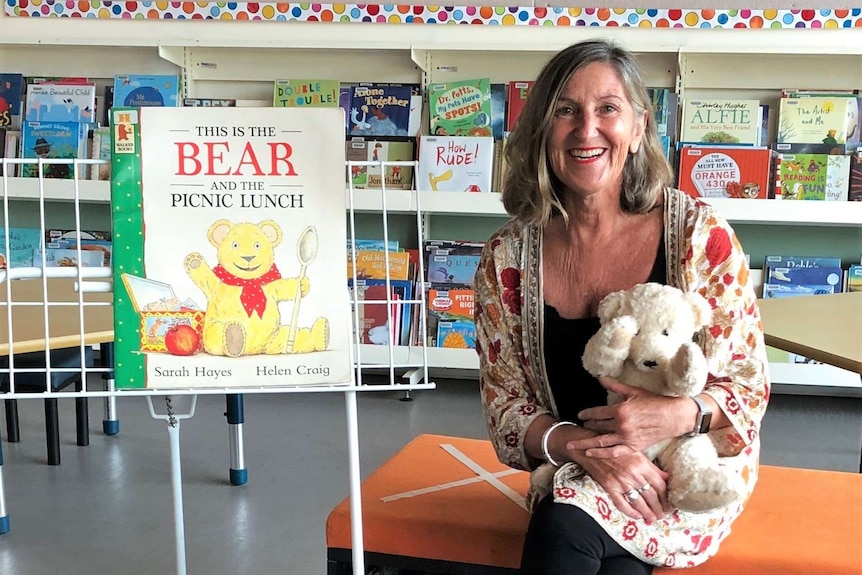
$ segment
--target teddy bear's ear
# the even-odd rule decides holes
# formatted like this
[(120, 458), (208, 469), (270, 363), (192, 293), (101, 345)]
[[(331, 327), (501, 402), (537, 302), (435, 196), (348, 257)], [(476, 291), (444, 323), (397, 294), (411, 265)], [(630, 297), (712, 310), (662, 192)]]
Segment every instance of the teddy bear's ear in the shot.
[(282, 239), (282, 231), (278, 224), (272, 220), (264, 220), (257, 224), (264, 234), (272, 244), (273, 248), (274, 247), (280, 244)]
[(598, 307), (597, 313), (601, 323), (605, 323), (609, 319), (618, 315), (619, 311), (623, 304), (626, 298), (626, 292), (622, 291), (617, 291), (609, 294), (602, 299)]
[(208, 230), (208, 238), (211, 244), (218, 248), (233, 226), (230, 220), (222, 219), (213, 223)]
[(711, 321), (713, 316), (713, 311), (710, 305), (703, 297), (696, 293), (686, 293), (684, 297), (691, 307), (693, 312), (696, 323), (698, 328), (708, 325)]

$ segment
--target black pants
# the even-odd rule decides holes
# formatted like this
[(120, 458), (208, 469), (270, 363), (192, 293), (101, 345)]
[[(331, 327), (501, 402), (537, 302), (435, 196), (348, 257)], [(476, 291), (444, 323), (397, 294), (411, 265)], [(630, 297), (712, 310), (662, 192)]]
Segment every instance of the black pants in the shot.
[(553, 503), (553, 496), (546, 496), (537, 506), (533, 513), (526, 536), (522, 558), (521, 575), (651, 575), (653, 567), (634, 557), (618, 544), (584, 511), (573, 505)]

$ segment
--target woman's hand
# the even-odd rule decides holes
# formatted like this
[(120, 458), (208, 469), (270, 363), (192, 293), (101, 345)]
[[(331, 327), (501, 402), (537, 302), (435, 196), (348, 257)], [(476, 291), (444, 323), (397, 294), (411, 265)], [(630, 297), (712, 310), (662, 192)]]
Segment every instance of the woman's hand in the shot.
[(610, 377), (598, 377), (599, 382), (607, 389), (623, 397), (624, 401), (610, 406), (600, 406), (584, 410), (577, 415), (584, 421), (583, 427), (600, 433), (592, 438), (585, 438), (569, 442), (566, 447), (573, 450), (584, 450), (587, 457), (604, 459), (620, 457), (635, 451), (639, 452), (660, 441), (681, 435), (689, 429), (688, 421), (694, 422), (694, 415), (688, 412), (697, 408), (690, 399), (668, 397), (626, 385)]
[(657, 467), (641, 453), (632, 452), (626, 446), (619, 446), (628, 453), (612, 459), (588, 459), (580, 463), (590, 476), (603, 487), (621, 512), (634, 519), (642, 519), (648, 524), (664, 516), (671, 508), (667, 498), (667, 481), (670, 475)]

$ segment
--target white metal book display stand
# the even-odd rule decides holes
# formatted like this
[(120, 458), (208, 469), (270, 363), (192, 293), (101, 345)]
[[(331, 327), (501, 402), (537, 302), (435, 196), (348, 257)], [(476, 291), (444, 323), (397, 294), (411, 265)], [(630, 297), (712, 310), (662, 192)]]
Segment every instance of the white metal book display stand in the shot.
[[(292, 393), (335, 392), (344, 393), (348, 434), (349, 476), (354, 573), (364, 573), (360, 482), (357, 392), (430, 390), (436, 387), (429, 379), (426, 346), (420, 346), (421, 353), (405, 353), (393, 336), (376, 346), (362, 344), (360, 329), (353, 329), (352, 382), (346, 385), (245, 388), (236, 387), (164, 390), (142, 389), (115, 389), (113, 378), (113, 331), (92, 332), (91, 314), (109, 312), (112, 304), (106, 297), (93, 297), (113, 291), (112, 274), (110, 267), (47, 267), (45, 248), (38, 251), (31, 265), (19, 265), (12, 256), (15, 242), (9, 230), (20, 226), (10, 212), (10, 198), (23, 179), (8, 175), (23, 164), (37, 164), (41, 175), (43, 165), (54, 163), (72, 166), (73, 179), (57, 182), (38, 177), (40, 232), (44, 239), (46, 228), (46, 185), (61, 185), (69, 191), (69, 210), (74, 216), (74, 233), (81, 238), (81, 186), (86, 181), (84, 175), (89, 166), (102, 162), (91, 160), (36, 160), (4, 159), (2, 176), (4, 245), (0, 245), (5, 256), (0, 271), (0, 313), (6, 315), (0, 323), (0, 356), (8, 361), (0, 366), (0, 379), (9, 381), (0, 394), (3, 399), (105, 398), (104, 432), (111, 435), (119, 431), (115, 401), (120, 397), (146, 396), (152, 418), (166, 422), (169, 436), (176, 545), (177, 574), (185, 575), (186, 565), (180, 448), (180, 420), (193, 418), (198, 394), (224, 394), (228, 399), (228, 421), (230, 432), (230, 483), (241, 484), (246, 482), (242, 429), (242, 395), (250, 393)], [(419, 321), (419, 334), (426, 334), (424, 263), (420, 254), (414, 298), (398, 299), (391, 296), (389, 256), (384, 258), (386, 299), (370, 303), (358, 299), (356, 288), (350, 293), (352, 318), (344, 320), (358, 326), (362, 305), (385, 305), (389, 327), (408, 309), (420, 308), (413, 316)], [(353, 254), (357, 242), (354, 194), (380, 197), (379, 209), (372, 210), (382, 217), (383, 246), (390, 246), (385, 177), (381, 179), (381, 189), (355, 190), (348, 176), (348, 246)], [(57, 391), (51, 388), (51, 373), (79, 373), (82, 383), (78, 391)], [(50, 349), (77, 348), (81, 356), (76, 367), (52, 366)], [(45, 389), (34, 393), (16, 388), (16, 378), (29, 373), (45, 373)], [(2, 449), (0, 445), (0, 534), (10, 531), (10, 516), (4, 495)], [(15, 355), (34, 351), (44, 352), (45, 367), (36, 368), (16, 366)], [(424, 218), (416, 192), (398, 190), (414, 198), (418, 247), (423, 245)], [(374, 166), (384, 172), (387, 166), (415, 166), (414, 162), (347, 162), (347, 170)], [(387, 370), (388, 384), (366, 384), (362, 379), (365, 369)], [(85, 360), (88, 345), (101, 344), (102, 366), (89, 366)], [(38, 337), (22, 334), (24, 318), (38, 317)], [(105, 389), (88, 389), (87, 380), (89, 374), (101, 374)], [(65, 278), (72, 291), (58, 296), (53, 281)], [(61, 328), (53, 323), (58, 309), (73, 322)], [(182, 414), (176, 406), (185, 396), (192, 400)], [(19, 298), (21, 286), (27, 286), (30, 297)], [(81, 261), (81, 242), (75, 242), (79, 263)], [(156, 407), (164, 400), (164, 414)], [(354, 266), (353, 285), (358, 283)]]

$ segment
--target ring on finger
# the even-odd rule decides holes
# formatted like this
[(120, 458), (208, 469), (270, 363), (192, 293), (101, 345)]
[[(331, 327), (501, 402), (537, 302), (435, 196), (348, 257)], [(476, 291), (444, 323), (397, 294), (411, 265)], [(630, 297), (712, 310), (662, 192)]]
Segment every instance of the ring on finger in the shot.
[(650, 490), (651, 488), (651, 486), (648, 482), (641, 487), (636, 490), (640, 492), (645, 492)]
[(635, 503), (640, 497), (640, 492), (636, 489), (631, 489), (624, 494), (625, 499), (630, 503)]

